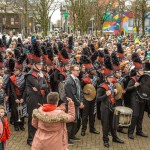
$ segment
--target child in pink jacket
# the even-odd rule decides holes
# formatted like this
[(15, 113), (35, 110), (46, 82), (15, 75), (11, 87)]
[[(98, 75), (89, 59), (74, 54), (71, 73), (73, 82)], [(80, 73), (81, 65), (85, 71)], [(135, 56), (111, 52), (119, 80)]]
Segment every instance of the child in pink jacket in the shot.
[(33, 140), (32, 146), (32, 150), (67, 150), (68, 144), (68, 139), (67, 134), (66, 123), (71, 122), (73, 122), (75, 118), (75, 110), (73, 101), (69, 98), (67, 98), (68, 102), (68, 113), (65, 113), (64, 109), (65, 107), (65, 105), (61, 106), (62, 107), (57, 107), (59, 98), (59, 94), (56, 92), (50, 92), (52, 93), (48, 94), (47, 99), (48, 104), (45, 104), (38, 109), (36, 109), (33, 111), (33, 115), (32, 124), (37, 130)]

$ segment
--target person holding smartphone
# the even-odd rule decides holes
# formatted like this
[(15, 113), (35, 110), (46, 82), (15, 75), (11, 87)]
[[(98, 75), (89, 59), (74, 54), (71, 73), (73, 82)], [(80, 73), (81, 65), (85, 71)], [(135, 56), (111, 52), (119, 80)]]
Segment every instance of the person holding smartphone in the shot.
[(47, 150), (51, 149), (52, 150), (67, 150), (68, 145), (67, 134), (66, 123), (74, 121), (75, 117), (75, 110), (74, 103), (71, 98), (68, 98), (67, 96), (68, 108), (68, 113), (65, 112), (65, 104), (62, 104), (62, 105), (58, 107), (59, 95), (57, 92), (50, 92), (47, 97), (47, 104), (45, 104), (38, 109), (34, 109), (33, 113), (32, 124), (37, 130), (33, 141), (31, 150)]

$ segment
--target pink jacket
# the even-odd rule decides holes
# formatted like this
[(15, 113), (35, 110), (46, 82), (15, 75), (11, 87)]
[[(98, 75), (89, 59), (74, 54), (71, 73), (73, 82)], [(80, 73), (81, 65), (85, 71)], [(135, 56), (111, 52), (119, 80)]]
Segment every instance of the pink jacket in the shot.
[(75, 110), (73, 102), (69, 107), (68, 114), (61, 108), (63, 107), (58, 107), (53, 111), (47, 112), (43, 112), (41, 106), (39, 109), (35, 109), (33, 112), (32, 124), (37, 130), (33, 140), (32, 146), (31, 150), (67, 150), (68, 145), (68, 141), (66, 125), (67, 122), (71, 122), (74, 121), (75, 117)]

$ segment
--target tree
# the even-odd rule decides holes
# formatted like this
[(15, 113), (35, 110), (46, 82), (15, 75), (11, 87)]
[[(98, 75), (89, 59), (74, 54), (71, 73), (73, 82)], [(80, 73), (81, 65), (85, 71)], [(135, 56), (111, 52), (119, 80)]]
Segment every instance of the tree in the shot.
[(66, 0), (66, 2), (68, 6), (69, 9), (71, 10), (70, 13), (73, 23), (73, 25), (75, 31), (78, 26), (82, 34), (86, 32), (90, 24), (90, 19), (93, 18), (94, 20), (94, 27), (96, 30), (96, 34), (98, 29), (102, 31), (103, 24), (105, 21), (104, 17), (103, 17), (105, 13), (106, 13), (113, 7), (116, 0)]
[(134, 0), (133, 2), (132, 0), (131, 6), (131, 10), (134, 14), (135, 18), (134, 16), (134, 24), (136, 28), (137, 34), (139, 34), (140, 27), (142, 27), (142, 35), (145, 35), (145, 22), (146, 18), (150, 15), (149, 10), (150, 12), (150, 3), (149, 3), (150, 1), (148, 0)]
[(4, 1), (0, 1), (0, 7), (1, 13), (2, 11), (4, 16), (3, 19), (4, 17), (4, 21), (5, 25), (4, 23), (5, 34), (7, 31), (7, 24), (8, 26), (7, 21), (7, 15), (8, 11), (12, 10), (11, 9), (11, 7), (14, 2), (14, 0), (2, 0)]
[(66, 1), (69, 11), (70, 9), (70, 14), (72, 18), (73, 22), (73, 28), (74, 26), (73, 30), (75, 31), (77, 27), (79, 29), (81, 34), (87, 33), (90, 22), (90, 20), (93, 16), (93, 12), (92, 14), (93, 8), (93, 1), (91, 0), (68, 0)]
[(60, 3), (59, 0), (32, 0), (30, 4), (29, 5), (33, 12), (33, 16), (34, 16), (37, 22), (37, 23), (41, 25), (43, 31), (43, 35), (46, 36), (48, 33), (48, 27), (50, 19), (54, 12), (60, 7)]
[(100, 30), (102, 34), (102, 30), (104, 22), (108, 19), (104, 17), (107, 12), (111, 10), (112, 10), (113, 6), (114, 8), (115, 0), (100, 0), (102, 1), (98, 0), (95, 0), (94, 4), (94, 8), (93, 13), (95, 25), (96, 34), (97, 36), (97, 30)]
[(69, 16), (70, 20), (72, 20), (71, 24), (72, 23), (74, 34), (76, 30), (78, 25), (77, 22), (76, 9), (76, 4), (75, 0), (67, 0), (64, 2), (66, 2), (69, 12)]

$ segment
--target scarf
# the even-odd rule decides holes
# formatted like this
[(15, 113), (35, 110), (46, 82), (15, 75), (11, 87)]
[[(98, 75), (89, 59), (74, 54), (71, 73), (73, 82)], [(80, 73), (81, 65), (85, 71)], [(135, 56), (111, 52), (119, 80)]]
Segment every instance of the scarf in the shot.
[(55, 110), (57, 107), (57, 106), (50, 104), (44, 104), (42, 108), (43, 111), (47, 112)]

